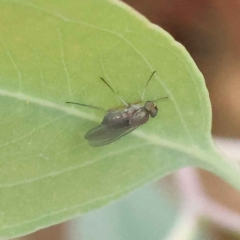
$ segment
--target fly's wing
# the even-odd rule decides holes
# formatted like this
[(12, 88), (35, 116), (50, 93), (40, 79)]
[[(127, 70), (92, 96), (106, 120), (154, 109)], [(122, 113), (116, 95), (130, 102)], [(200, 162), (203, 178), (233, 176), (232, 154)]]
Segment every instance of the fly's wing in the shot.
[(100, 125), (96, 127), (87, 132), (84, 138), (88, 140), (90, 145), (96, 147), (106, 145), (115, 141), (120, 138), (136, 129), (139, 126), (133, 126), (135, 127), (129, 126), (128, 126), (117, 128), (110, 127), (106, 125)]

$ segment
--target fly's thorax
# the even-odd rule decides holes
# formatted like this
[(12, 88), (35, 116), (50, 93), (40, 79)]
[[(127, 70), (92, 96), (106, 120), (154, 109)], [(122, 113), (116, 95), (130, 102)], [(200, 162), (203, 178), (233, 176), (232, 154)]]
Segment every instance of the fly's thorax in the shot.
[(149, 118), (149, 114), (147, 110), (143, 107), (142, 107), (138, 109), (133, 112), (132, 116), (129, 120), (129, 125), (132, 126), (138, 126), (143, 124), (147, 122)]
[(139, 109), (143, 107), (142, 106), (138, 104), (135, 104), (131, 105), (123, 111), (127, 112), (134, 112)]
[(158, 112), (158, 110), (157, 106), (154, 105), (154, 102), (150, 101), (146, 101), (148, 102), (145, 102), (144, 108), (149, 114), (152, 118), (156, 117)]

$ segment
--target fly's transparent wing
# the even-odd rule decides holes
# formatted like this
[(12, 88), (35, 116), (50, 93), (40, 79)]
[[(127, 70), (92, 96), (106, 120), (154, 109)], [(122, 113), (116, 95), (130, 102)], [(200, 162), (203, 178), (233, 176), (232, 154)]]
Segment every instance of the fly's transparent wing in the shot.
[(120, 138), (136, 129), (139, 126), (133, 126), (135, 127), (129, 126), (122, 127), (116, 128), (110, 127), (106, 125), (100, 125), (96, 127), (87, 132), (84, 138), (88, 140), (90, 145), (96, 147), (106, 145), (115, 141)]

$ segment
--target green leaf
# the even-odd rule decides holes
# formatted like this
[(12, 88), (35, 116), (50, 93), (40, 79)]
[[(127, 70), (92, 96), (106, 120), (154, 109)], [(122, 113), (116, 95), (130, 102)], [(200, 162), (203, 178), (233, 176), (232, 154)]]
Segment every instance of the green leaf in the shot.
[[(147, 183), (185, 166), (200, 166), (222, 176), (236, 187), (240, 187), (239, 168), (221, 158), (215, 150), (210, 136), (211, 118), (210, 104), (203, 77), (185, 49), (170, 36), (158, 27), (151, 24), (133, 10), (121, 2), (101, 0), (76, 1), (0, 0), (0, 128), (1, 133), (0, 144), (0, 236), (11, 237), (22, 235), (40, 228), (60, 222), (104, 205)], [(104, 77), (126, 102), (133, 103), (139, 100), (149, 77), (155, 69), (156, 73), (147, 89), (145, 100), (153, 100), (166, 95), (168, 99), (157, 102), (159, 115), (132, 133), (109, 145), (98, 148), (92, 148), (84, 138), (86, 132), (100, 123), (104, 116), (103, 112), (79, 106), (65, 104), (66, 100), (94, 105), (108, 109), (121, 106), (121, 103), (99, 78)]]

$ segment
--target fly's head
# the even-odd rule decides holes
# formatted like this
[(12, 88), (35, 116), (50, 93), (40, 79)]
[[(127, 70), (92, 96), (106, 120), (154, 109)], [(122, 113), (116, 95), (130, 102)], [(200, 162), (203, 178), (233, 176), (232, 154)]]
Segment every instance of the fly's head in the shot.
[(145, 102), (145, 103), (144, 107), (151, 117), (153, 118), (157, 116), (158, 110), (157, 106), (155, 106), (153, 101), (149, 101)]

